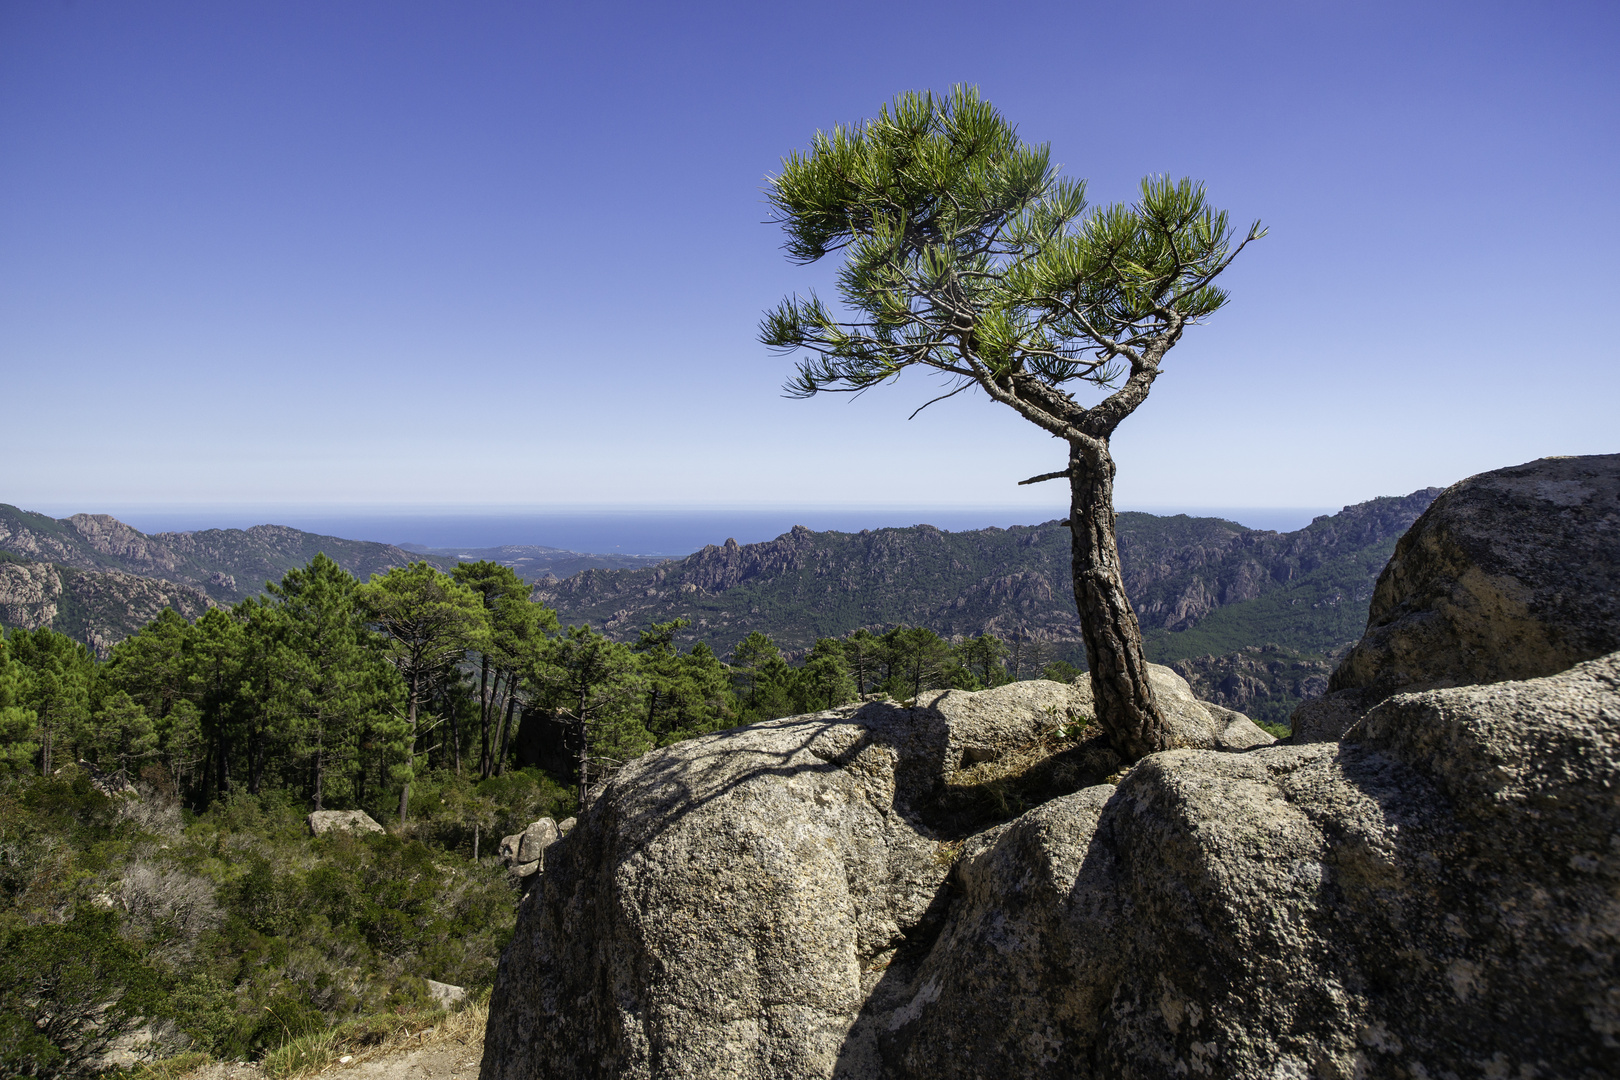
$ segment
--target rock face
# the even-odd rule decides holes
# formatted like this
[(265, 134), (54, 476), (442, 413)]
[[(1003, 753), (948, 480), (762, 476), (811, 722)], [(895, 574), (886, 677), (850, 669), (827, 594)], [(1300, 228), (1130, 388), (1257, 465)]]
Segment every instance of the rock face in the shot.
[(1366, 634), (1334, 671), (1326, 700), (1304, 704), (1295, 719), (1296, 741), (1338, 737), (1353, 718), (1394, 692), (1543, 676), (1566, 670), (1576, 663), (1620, 649), (1620, 454), (1546, 459), (1469, 478), (1446, 490), (1403, 536), (1375, 588)]
[(507, 836), (500, 841), (499, 856), (515, 877), (521, 879), (530, 878), (542, 869), (544, 852), (559, 839), (561, 834), (557, 823), (549, 817), (544, 817), (529, 825), (524, 832)]
[(363, 811), (353, 810), (349, 811), (316, 811), (308, 815), (307, 823), (312, 835), (318, 836), (334, 830), (339, 830), (363, 833), (384, 833), (383, 827)]
[[(877, 1075), (876, 1029), (856, 1022), (888, 971), (935, 935), (948, 907), (947, 879), (961, 845), (941, 800), (947, 784), (961, 769), (1007, 756), (1090, 714), (1089, 688), (1035, 680), (978, 693), (944, 691), (910, 709), (880, 702), (765, 723), (672, 746), (638, 759), (618, 775), (565, 839), (547, 850), (544, 872), (526, 898), (495, 988), (484, 1070), (485, 1078), (551, 1076), (831, 1076), (845, 1059), (863, 1061), (859, 1075)], [(1155, 670), (1156, 687), (1183, 731), (1202, 746), (1271, 741), (1244, 718), (1199, 704), (1168, 668)], [(502, 842), (519, 859), (517, 836)]]
[(676, 745), (627, 767), (551, 854), (540, 885), (527, 896), (493, 996), (482, 1077), (1097, 1077), (1610, 1076), (1620, 1051), (1620, 921), (1614, 899), (1620, 866), (1620, 654), (1548, 678), (1397, 696), (1375, 708), (1343, 743), (1261, 747), (1243, 754), (1181, 749), (1148, 757), (1117, 786), (1091, 786), (980, 833), (944, 840), (930, 824), (931, 796), (952, 770), (953, 746), (993, 753), (1082, 704), (1070, 687), (1025, 683), (1027, 728), (987, 701), (905, 710), (882, 705), (797, 717)]
[(191, 587), (115, 571), (86, 571), (47, 563), (0, 561), (0, 624), (28, 629), (46, 626), (87, 644), (105, 660), (112, 646), (170, 607), (188, 619), (195, 619), (215, 604), (205, 593)]
[(1535, 677), (1565, 670), (1576, 663), (1620, 649), (1620, 454), (1546, 459), (1473, 477), (1448, 489), (1401, 540), (1374, 591), (1367, 633), (1335, 672), (1330, 689), (1360, 688), (1381, 698), (1396, 690)]

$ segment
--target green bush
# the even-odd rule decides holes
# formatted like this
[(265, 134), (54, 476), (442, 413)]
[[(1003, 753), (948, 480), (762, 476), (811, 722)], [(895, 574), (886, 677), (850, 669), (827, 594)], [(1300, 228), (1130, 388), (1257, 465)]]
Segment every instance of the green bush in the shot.
[[(499, 955), (511, 936), (518, 896), (492, 856), (500, 833), (490, 826), (572, 811), (572, 795), (537, 773), (508, 774), (477, 785), (453, 776), (434, 779), (434, 809), (404, 834), (308, 834), (303, 808), (284, 794), (234, 795), (182, 824), (177, 812), (149, 813), (143, 802), (99, 793), (82, 773), (8, 783), (0, 799), (0, 1075), (63, 1075), (88, 1068), (113, 1035), (139, 1020), (166, 1018), (197, 1051), (232, 1060), (250, 1059), (366, 1016), (427, 1008), (426, 978), (480, 990), (491, 986)], [(484, 815), (486, 842), (479, 863), (445, 840), (469, 807)]]

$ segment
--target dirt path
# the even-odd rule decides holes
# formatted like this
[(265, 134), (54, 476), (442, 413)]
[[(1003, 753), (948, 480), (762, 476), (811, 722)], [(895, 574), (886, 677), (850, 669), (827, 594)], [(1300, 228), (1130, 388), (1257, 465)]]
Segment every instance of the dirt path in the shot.
[[(465, 1043), (450, 1039), (415, 1048), (403, 1047), (348, 1063), (334, 1063), (318, 1073), (306, 1074), (300, 1080), (477, 1080), (482, 1052), (482, 1038), (476, 1038)], [(264, 1080), (266, 1074), (258, 1064), (215, 1063), (189, 1074), (184, 1080)]]
[(480, 1041), (467, 1045), (452, 1043), (435, 1045), (357, 1062), (347, 1066), (339, 1064), (317, 1074), (318, 1080), (446, 1080), (477, 1080), (483, 1045)]

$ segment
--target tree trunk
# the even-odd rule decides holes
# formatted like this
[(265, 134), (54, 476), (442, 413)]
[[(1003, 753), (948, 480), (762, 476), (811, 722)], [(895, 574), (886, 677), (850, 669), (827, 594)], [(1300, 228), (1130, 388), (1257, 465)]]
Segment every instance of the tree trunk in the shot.
[(319, 813), (323, 808), (324, 768), (323, 739), (323, 731), (321, 726), (317, 724), (316, 731), (315, 750), (313, 758), (313, 809)]
[(462, 770), (462, 743), (459, 714), (454, 701), (447, 696), (445, 700), (448, 716), (452, 749), (451, 755), (455, 774), (460, 777)]
[(226, 733), (221, 726), (218, 739), (218, 795), (223, 799), (230, 793), (229, 767), (229, 747)]
[(355, 806), (365, 807), (366, 778), (368, 766), (368, 751), (372, 746), (370, 725), (363, 726), (356, 743), (355, 763), (358, 767), (355, 784)]
[(499, 746), (499, 757), (497, 761), (497, 775), (504, 773), (512, 730), (516, 701), (515, 692), (516, 672), (508, 672), (505, 717), (501, 726), (501, 738)]
[(582, 813), (585, 808), (586, 802), (588, 755), (588, 722), (586, 716), (587, 694), (587, 686), (582, 682), (579, 689), (577, 714), (579, 725), (580, 748), (579, 753), (579, 781), (578, 804)]
[(1170, 735), (1155, 702), (1149, 678), (1139, 623), (1125, 592), (1120, 571), (1113, 502), (1115, 467), (1105, 441), (1100, 440), (1090, 459), (1083, 443), (1070, 443), (1071, 530), (1073, 586), (1086, 649), (1097, 717), (1115, 748), (1129, 764), (1155, 751), (1171, 748)]
[(480, 687), (480, 731), (481, 743), (479, 769), (481, 779), (487, 779), (491, 774), (491, 746), (489, 726), (490, 705), (489, 666), (488, 654), (484, 652), (481, 656)]
[(419, 677), (413, 669), (410, 683), (406, 739), (405, 743), (406, 759), (406, 772), (401, 789), (399, 807), (399, 818), (402, 829), (406, 825), (409, 793), (411, 785), (411, 771), (414, 765), (414, 746), (416, 739), (416, 729), (418, 686)]
[(260, 794), (267, 755), (265, 725), (261, 716), (259, 725), (253, 736), (253, 740), (248, 754), (249, 760), (249, 793), (256, 796)]

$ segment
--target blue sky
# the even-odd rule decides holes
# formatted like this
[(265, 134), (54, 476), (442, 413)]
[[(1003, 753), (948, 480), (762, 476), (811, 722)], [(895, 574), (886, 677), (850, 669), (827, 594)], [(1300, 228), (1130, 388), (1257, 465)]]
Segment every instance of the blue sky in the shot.
[(0, 382), (5, 396), (0, 501), (57, 512), (148, 507), (538, 509), (562, 506), (994, 506), (1049, 517), (1063, 493), (1013, 485), (1062, 464), (1061, 447), (983, 396), (964, 395), (905, 420), (932, 387), (912, 377), (858, 398), (782, 399), (788, 364), (756, 344), (757, 318), (784, 294), (828, 283), (831, 269), (790, 266), (762, 202), (763, 177), (818, 128), (864, 118), (899, 91), (973, 83), (1102, 203), (1130, 198), (1144, 173), (1195, 176), (1240, 222), (1260, 218), (1272, 229), (1227, 275), (1233, 302), (1174, 350), (1150, 399), (1115, 437), (1120, 505), (1149, 508), (1340, 506), (1542, 456), (1620, 451), (1615, 343), (1620, 6), (1606, 3), (1030, 3), (592, 4), (0, 2)]

